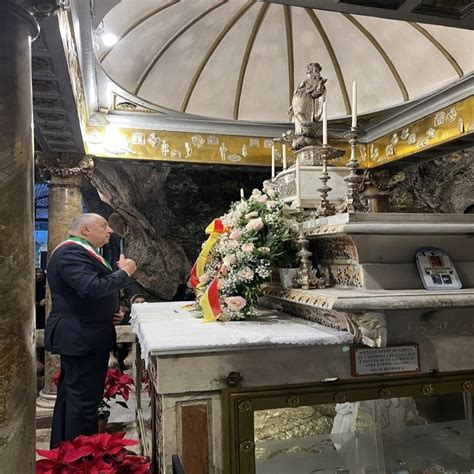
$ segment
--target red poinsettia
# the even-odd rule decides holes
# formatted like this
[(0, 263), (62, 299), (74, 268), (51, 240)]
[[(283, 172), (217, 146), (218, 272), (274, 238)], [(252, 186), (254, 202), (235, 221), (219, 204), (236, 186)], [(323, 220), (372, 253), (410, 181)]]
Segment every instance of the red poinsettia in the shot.
[[(126, 408), (128, 408), (126, 401), (128, 401), (130, 391), (134, 382), (132, 378), (116, 369), (109, 369), (107, 373), (104, 392), (104, 396), (99, 405), (99, 417), (107, 419), (110, 414), (110, 403), (112, 399), (118, 404)], [(116, 400), (117, 395), (121, 395), (125, 401)]]
[[(118, 404), (126, 408), (128, 408), (126, 401), (128, 401), (130, 392), (134, 383), (133, 379), (128, 375), (123, 373), (118, 369), (109, 369), (107, 372), (104, 391), (104, 395), (99, 405), (99, 417), (107, 419), (110, 414), (110, 403), (112, 399)], [(51, 382), (57, 386), (61, 375), (61, 371), (57, 371), (52, 377)], [(116, 400), (117, 395), (121, 395), (125, 401)]]
[(124, 400), (128, 401), (130, 391), (134, 382), (132, 378), (126, 374), (122, 373), (117, 369), (108, 369), (107, 376), (105, 386), (104, 397), (109, 399), (114, 398), (117, 394), (121, 394), (123, 396)]
[(110, 434), (106, 433), (89, 436), (79, 436), (72, 441), (65, 441), (56, 448), (49, 451), (45, 450), (37, 450), (38, 454), (47, 458), (37, 461), (36, 466), (36, 474), (146, 474), (150, 473), (149, 463), (145, 457), (132, 454), (125, 447), (138, 444), (137, 440), (124, 439), (125, 433)]
[(102, 433), (88, 436), (81, 435), (76, 438), (77, 441), (81, 446), (89, 448), (94, 457), (101, 456), (108, 454), (112, 456), (116, 455), (122, 451), (123, 451), (126, 446), (131, 446), (135, 445), (139, 442), (135, 440), (124, 439), (125, 433), (118, 433), (114, 434)]

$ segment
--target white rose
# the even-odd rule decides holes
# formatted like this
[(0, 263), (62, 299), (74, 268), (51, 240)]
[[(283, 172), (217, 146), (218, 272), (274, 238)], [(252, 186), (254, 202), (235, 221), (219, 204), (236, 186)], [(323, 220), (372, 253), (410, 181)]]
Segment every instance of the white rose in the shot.
[(231, 266), (236, 262), (236, 258), (235, 255), (231, 254), (228, 254), (223, 258), (223, 262), (225, 266), (229, 268)]
[(245, 267), (238, 272), (238, 276), (244, 280), (250, 281), (254, 276), (254, 272), (248, 267)]

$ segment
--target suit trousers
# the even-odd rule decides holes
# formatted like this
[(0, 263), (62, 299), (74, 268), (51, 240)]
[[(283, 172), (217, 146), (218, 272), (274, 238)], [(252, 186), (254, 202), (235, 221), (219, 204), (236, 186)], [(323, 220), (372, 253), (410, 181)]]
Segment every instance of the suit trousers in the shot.
[(61, 355), (61, 373), (58, 384), (57, 397), (54, 409), (51, 437), (51, 448), (56, 447), (60, 442), (73, 439), (80, 435), (91, 435), (98, 432), (98, 406), (103, 397), (109, 357), (109, 352), (79, 356)]

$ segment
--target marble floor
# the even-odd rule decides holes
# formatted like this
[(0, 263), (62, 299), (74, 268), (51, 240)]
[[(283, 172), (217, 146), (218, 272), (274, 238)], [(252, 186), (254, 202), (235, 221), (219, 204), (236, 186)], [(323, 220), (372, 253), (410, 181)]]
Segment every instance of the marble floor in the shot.
[[(111, 433), (126, 432), (126, 438), (138, 440), (139, 438), (135, 421), (136, 396), (134, 392), (131, 392), (128, 402), (128, 410), (117, 404), (113, 404), (111, 408), (111, 414), (107, 426), (107, 432)], [(49, 449), (51, 426), (51, 417), (52, 413), (44, 411), (38, 410), (37, 415), (36, 444), (36, 449)], [(149, 415), (149, 399), (147, 393), (142, 393), (142, 405), (145, 415)], [(129, 447), (130, 450), (140, 454), (140, 445), (139, 444)], [(37, 460), (42, 458), (37, 455)]]

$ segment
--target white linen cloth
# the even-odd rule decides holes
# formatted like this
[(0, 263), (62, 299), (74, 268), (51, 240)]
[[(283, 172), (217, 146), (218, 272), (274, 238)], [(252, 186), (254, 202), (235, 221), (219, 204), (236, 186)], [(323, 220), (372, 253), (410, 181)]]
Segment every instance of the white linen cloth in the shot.
[(354, 337), (349, 333), (322, 326), (322, 325), (276, 311), (262, 309), (259, 317), (249, 321), (238, 321), (205, 323), (203, 319), (197, 318), (189, 311), (182, 308), (190, 302), (171, 302), (167, 303), (145, 303), (132, 305), (131, 325), (139, 340), (143, 357), (147, 363), (150, 355), (180, 354), (191, 353), (239, 350), (243, 348), (261, 348), (279, 346), (296, 346), (342, 344), (352, 342)]

